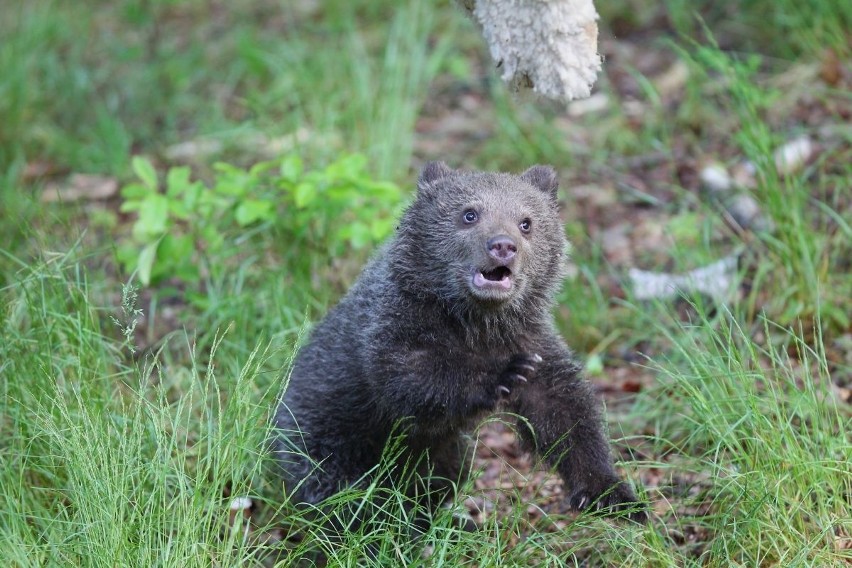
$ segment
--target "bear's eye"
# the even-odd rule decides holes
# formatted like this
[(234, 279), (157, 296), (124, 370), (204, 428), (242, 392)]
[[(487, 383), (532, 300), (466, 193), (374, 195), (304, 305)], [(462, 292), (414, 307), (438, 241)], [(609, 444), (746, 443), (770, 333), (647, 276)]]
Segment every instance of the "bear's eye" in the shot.
[(528, 233), (531, 231), (532, 223), (530, 219), (526, 217), (519, 225), (519, 227), (522, 233)]
[(468, 209), (464, 211), (462, 218), (465, 224), (471, 224), (475, 223), (478, 219), (478, 213), (473, 209)]

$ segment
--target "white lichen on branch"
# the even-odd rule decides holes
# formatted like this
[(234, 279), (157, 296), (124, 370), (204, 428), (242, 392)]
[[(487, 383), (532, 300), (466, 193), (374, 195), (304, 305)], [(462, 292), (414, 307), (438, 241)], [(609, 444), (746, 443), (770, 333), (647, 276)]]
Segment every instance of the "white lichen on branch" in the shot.
[(493, 58), (501, 73), (501, 78), (515, 88), (531, 88), (537, 93), (554, 100), (567, 101), (588, 97), (601, 67), (601, 59), (597, 51), (597, 13), (591, 0), (461, 0), (461, 4), (481, 27)]

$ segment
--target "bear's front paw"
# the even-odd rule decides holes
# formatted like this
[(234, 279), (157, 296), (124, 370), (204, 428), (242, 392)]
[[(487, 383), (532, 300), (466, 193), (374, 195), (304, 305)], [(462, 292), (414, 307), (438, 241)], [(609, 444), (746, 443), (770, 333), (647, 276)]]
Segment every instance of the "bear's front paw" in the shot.
[(588, 487), (576, 488), (570, 495), (568, 501), (571, 507), (577, 511), (590, 510), (600, 511), (607, 515), (625, 517), (634, 522), (643, 523), (647, 522), (647, 504), (639, 501), (632, 489), (626, 482), (616, 480), (601, 489), (595, 489)]
[(514, 355), (499, 377), (497, 387), (497, 392), (500, 397), (504, 398), (509, 396), (516, 388), (520, 387), (535, 378), (538, 365), (542, 362), (542, 358), (538, 354), (532, 353), (522, 353)]

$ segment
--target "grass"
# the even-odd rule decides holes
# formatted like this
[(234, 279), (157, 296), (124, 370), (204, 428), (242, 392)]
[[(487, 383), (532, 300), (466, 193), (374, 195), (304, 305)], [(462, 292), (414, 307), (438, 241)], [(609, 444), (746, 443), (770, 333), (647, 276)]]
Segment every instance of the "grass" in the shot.
[[(145, 1), (89, 2), (87, 11), (57, 1), (17, 3), (0, 23), (0, 445), (0, 560), (8, 566), (273, 566), (308, 565), (321, 549), (331, 565), (480, 566), (845, 566), (852, 560), (852, 411), (848, 397), (852, 366), (843, 346), (850, 333), (850, 133), (842, 128), (843, 88), (818, 82), (789, 83), (789, 69), (819, 65), (827, 48), (846, 54), (849, 16), (837, 2), (790, 6), (756, 0), (742, 4), (736, 20), (708, 4), (618, 2), (605, 6), (604, 20), (634, 31), (660, 18), (675, 30), (653, 47), (688, 66), (691, 77), (676, 100), (658, 91), (637, 65), (625, 64), (645, 116), (627, 113), (616, 77), (600, 81), (611, 107), (567, 123), (559, 106), (508, 96), (495, 79), (472, 25), (446, 3), (306, 2), (286, 13), (274, 2)], [(459, 530), (450, 510), (441, 510), (419, 540), (409, 538), (414, 511), (399, 492), (377, 485), (338, 494), (327, 509), (345, 522), (353, 508), (381, 509), (375, 522), (349, 531), (336, 544), (321, 533), (317, 518), (288, 504), (265, 450), (269, 416), (295, 352), (310, 326), (341, 294), (367, 252), (353, 249), (334, 259), (312, 249), (310, 263), (287, 243), (288, 209), (274, 225), (256, 225), (225, 235), (224, 250), (197, 282), (172, 278), (142, 290), (115, 265), (115, 247), (128, 244), (132, 219), (118, 211), (118, 201), (46, 204), (37, 199), (45, 183), (71, 172), (101, 172), (129, 182), (131, 157), (144, 153), (162, 169), (173, 164), (167, 148), (180, 142), (219, 141), (212, 154), (199, 151), (186, 158), (201, 179), (215, 179), (214, 160), (248, 165), (284, 146), (317, 168), (355, 151), (369, 157), (369, 174), (410, 188), (412, 161), (440, 158), (469, 167), (520, 170), (535, 162), (557, 163), (564, 181), (613, 185), (614, 200), (596, 208), (573, 203), (570, 182), (562, 193), (576, 271), (559, 296), (558, 322), (570, 344), (592, 359), (597, 384), (619, 390), (615, 376), (643, 382), (627, 401), (609, 398), (610, 430), (628, 477), (641, 481), (654, 516), (645, 528), (557, 512), (533, 477), (504, 489), (462, 484), (460, 501), (491, 502), (474, 534)], [(670, 247), (653, 251), (631, 233), (641, 267), (680, 273), (737, 250), (744, 293), (724, 304), (693, 296), (669, 303), (635, 300), (623, 276), (625, 266), (609, 261), (599, 232), (619, 221), (642, 227), (649, 211), (657, 215)], [(673, 166), (702, 155), (754, 164), (756, 185), (748, 191), (772, 223), (772, 230), (738, 232), (723, 223), (720, 203), (695, 191)], [(419, 129), (442, 118), (461, 92), (477, 102), (463, 114), (482, 126), (462, 143), (448, 130), (438, 151), (421, 146)], [(785, 141), (801, 134), (820, 140), (820, 156), (792, 175), (777, 175), (771, 155)], [(804, 93), (826, 115), (800, 118)], [(231, 511), (233, 500), (246, 495), (255, 503), (250, 511)], [(336, 219), (322, 218), (316, 226), (334, 228)]]
[[(229, 525), (225, 488), (242, 495), (259, 475), (265, 409), (261, 402), (275, 399), (258, 391), (257, 378), (269, 360), (268, 351), (257, 348), (239, 365), (199, 368), (194, 358), (174, 372), (169, 372), (170, 358), (166, 353), (134, 366), (125, 345), (103, 335), (102, 327), (114, 324), (88, 300), (92, 292), (78, 264), (58, 262), (33, 268), (23, 281), (5, 294), (3, 365), (4, 385), (3, 400), (4, 430), (11, 435), (4, 444), (3, 475), (3, 559), (12, 566), (94, 563), (131, 566), (143, 561), (199, 565), (215, 561), (236, 563), (252, 554), (238, 538), (239, 526), (223, 536), (221, 527)], [(211, 546), (223, 538), (238, 545), (214, 551)], [(210, 347), (213, 357), (222, 341), (221, 337)], [(190, 425), (205, 424), (203, 432)], [(7, 380), (26, 376), (26, 381)], [(187, 343), (184, 352), (194, 352)]]
[[(313, 521), (281, 507), (262, 452), (267, 413), (276, 396), (281, 368), (272, 349), (233, 337), (234, 329), (221, 332), (206, 349), (182, 333), (161, 349), (135, 361), (126, 344), (103, 333), (116, 323), (90, 301), (96, 295), (73, 258), (33, 266), (22, 281), (4, 290), (3, 397), (4, 427), (2, 557), (12, 565), (102, 564), (107, 565), (262, 565), (275, 555), (286, 566), (301, 549), (257, 542), (284, 524), (310, 534)], [(655, 498), (657, 518), (647, 528), (616, 526), (589, 516), (533, 522), (520, 495), (509, 518), (490, 517), (478, 534), (459, 532), (446, 511), (419, 542), (406, 537), (411, 518), (399, 494), (391, 491), (386, 521), (348, 534), (344, 545), (329, 549), (332, 564), (349, 565), (371, 552), (388, 562), (407, 565), (457, 564), (470, 557), (478, 564), (561, 565), (568, 563), (639, 565), (714, 565), (731, 563), (796, 566), (841, 565), (852, 526), (847, 510), (852, 477), (848, 462), (850, 413), (828, 395), (829, 372), (820, 339), (809, 345), (798, 332), (764, 323), (765, 335), (781, 334), (777, 344), (758, 345), (732, 314), (724, 312), (712, 318), (702, 314), (693, 324), (661, 318), (651, 325), (674, 345), (668, 356), (653, 364), (660, 383), (638, 401), (636, 410), (655, 430), (637, 446), (640, 452), (666, 457), (666, 461), (640, 460), (635, 468), (661, 470), (662, 480), (648, 497)], [(269, 507), (265, 522), (249, 531), (229, 513), (231, 496), (248, 495)], [(341, 513), (375, 500), (382, 489), (372, 487), (339, 495), (334, 504)], [(698, 530), (713, 534), (696, 551), (682, 539)], [(525, 541), (516, 537), (534, 530)]]
[[(706, 558), (722, 561), (766, 565), (830, 565), (841, 560), (842, 552), (836, 549), (838, 535), (848, 534), (849, 525), (847, 495), (850, 484), (850, 467), (845, 457), (850, 443), (843, 434), (849, 427), (849, 414), (825, 393), (830, 380), (824, 356), (792, 330), (779, 330), (782, 340), (768, 346), (757, 345), (729, 313), (724, 313), (713, 322), (702, 316), (697, 326), (675, 328), (683, 335), (670, 338), (676, 347), (673, 361), (657, 365), (662, 385), (668, 396), (685, 405), (676, 413), (663, 413), (681, 424), (665, 424), (662, 430), (684, 436), (665, 440), (677, 451), (700, 457), (693, 465), (710, 476), (716, 534)], [(766, 321), (764, 332), (770, 334), (772, 325)]]

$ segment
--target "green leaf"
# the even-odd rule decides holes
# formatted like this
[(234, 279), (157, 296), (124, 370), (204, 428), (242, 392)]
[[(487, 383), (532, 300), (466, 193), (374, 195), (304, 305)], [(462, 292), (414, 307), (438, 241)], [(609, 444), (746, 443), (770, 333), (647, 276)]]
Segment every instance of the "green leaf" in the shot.
[(138, 268), (139, 250), (137, 246), (129, 242), (126, 242), (119, 245), (116, 249), (116, 259), (126, 272), (130, 272)]
[(167, 176), (167, 186), (166, 193), (168, 196), (175, 197), (180, 195), (185, 192), (187, 188), (191, 186), (190, 177), (190, 169), (187, 167), (175, 167), (169, 169)]
[(392, 204), (401, 200), (402, 196), (402, 192), (398, 186), (391, 182), (373, 182), (364, 185), (363, 193), (370, 195)]
[(214, 165), (214, 169), (221, 174), (216, 176), (216, 182), (211, 191), (217, 195), (243, 197), (256, 180), (252, 180), (251, 176), (244, 170), (223, 162), (219, 162)]
[(224, 236), (220, 229), (211, 223), (203, 226), (200, 231), (203, 241), (207, 246), (207, 250), (210, 252), (217, 251), (221, 248), (225, 241)]
[(137, 211), (141, 208), (143, 201), (134, 200), (132, 201), (126, 201), (121, 204), (119, 208), (119, 211), (126, 213), (130, 212)]
[(293, 191), (293, 196), (296, 207), (304, 208), (314, 202), (317, 196), (317, 187), (313, 184), (304, 182), (297, 184)]
[(193, 242), (189, 235), (184, 234), (182, 235), (165, 235), (159, 242), (158, 255), (161, 260), (172, 262), (184, 263), (193, 256)]
[(375, 218), (370, 225), (370, 232), (374, 241), (380, 241), (387, 237), (393, 230), (395, 225), (395, 220), (392, 218)]
[(226, 182), (220, 183), (216, 185), (215, 190), (216, 194), (222, 197), (236, 198), (239, 199), (251, 193), (250, 189), (254, 186), (248, 176), (241, 179), (233, 179), (230, 183)]
[(137, 264), (137, 268), (139, 279), (143, 286), (149, 286), (151, 281), (151, 276), (159, 242), (160, 241), (150, 243), (143, 248), (139, 256)]
[(360, 177), (367, 163), (367, 159), (364, 155), (355, 153), (341, 158), (327, 167), (325, 172), (329, 178), (340, 178), (347, 179)]
[(183, 204), (185, 209), (190, 212), (196, 212), (196, 209), (200, 202), (202, 194), (205, 190), (204, 186), (201, 182), (197, 182), (190, 185), (184, 193), (183, 196)]
[[(352, 186), (348, 184), (340, 184), (336, 179), (331, 182), (323, 185), (323, 201), (327, 204), (332, 202), (339, 203), (345, 203), (352, 200)], [(324, 205), (322, 209), (326, 209)]]
[(342, 227), (337, 232), (338, 240), (347, 240), (353, 248), (360, 249), (372, 243), (370, 227), (363, 223), (359, 222), (353, 222)]
[(260, 200), (248, 199), (241, 202), (238, 206), (235, 213), (235, 218), (238, 224), (242, 227), (249, 225), (257, 221), (271, 219), (272, 215), (272, 203), (267, 200)]
[(194, 212), (186, 207), (182, 201), (178, 201), (170, 200), (168, 203), (168, 208), (169, 216), (173, 217), (177, 219), (188, 220), (192, 216)]
[(254, 180), (258, 180), (262, 175), (271, 170), (276, 166), (276, 162), (272, 161), (265, 161), (254, 164), (249, 170), (249, 176)]
[(139, 211), (139, 218), (135, 224), (133, 230), (134, 236), (144, 242), (149, 241), (153, 238), (158, 237), (166, 232), (168, 225), (169, 203), (168, 199), (164, 196), (159, 194), (151, 194), (140, 204)]
[(303, 170), (303, 163), (299, 155), (291, 154), (283, 159), (280, 169), (280, 175), (286, 182), (295, 183), (300, 177)]
[(139, 183), (131, 183), (124, 186), (121, 190), (122, 197), (126, 200), (141, 200), (153, 191), (149, 188)]
[(141, 156), (134, 156), (132, 160), (132, 167), (135, 173), (147, 188), (154, 190), (156, 190), (158, 185), (156, 169), (148, 159)]
[(154, 277), (167, 275), (175, 277), (185, 282), (197, 282), (200, 277), (200, 272), (194, 258), (194, 246), (192, 236), (184, 234), (185, 235), (166, 235), (161, 241), (157, 252), (158, 262), (153, 273)]
[(213, 166), (214, 170), (224, 175), (238, 175), (243, 174), (243, 170), (237, 167), (232, 165), (225, 162), (216, 162)]
[(585, 369), (586, 373), (590, 376), (594, 376), (601, 375), (604, 370), (604, 365), (602, 357), (598, 354), (593, 354), (586, 359)]

